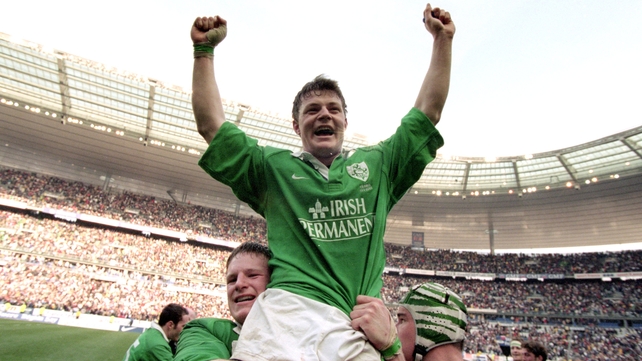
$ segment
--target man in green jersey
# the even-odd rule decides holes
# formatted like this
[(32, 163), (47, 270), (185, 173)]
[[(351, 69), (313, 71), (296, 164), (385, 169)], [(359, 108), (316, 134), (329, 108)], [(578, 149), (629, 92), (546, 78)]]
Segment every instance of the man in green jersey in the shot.
[[(467, 317), (467, 309), (460, 297), (450, 289), (437, 283), (429, 282), (414, 287), (410, 290), (399, 304), (397, 315), (396, 333), (389, 310), (380, 299), (366, 296), (358, 296), (357, 303), (351, 314), (353, 328), (362, 329), (372, 343), (377, 344), (388, 343), (391, 337), (395, 339), (392, 344), (396, 346), (387, 354), (382, 355), (385, 361), (413, 361), (417, 360), (426, 361), (463, 361), (462, 351), (466, 333)], [(386, 332), (388, 328), (392, 328), (392, 332)]]
[(169, 342), (178, 340), (184, 325), (191, 320), (188, 311), (184, 306), (172, 303), (164, 307), (160, 314), (158, 324), (152, 323), (151, 327), (141, 334), (128, 350), (123, 360), (126, 361), (169, 361), (173, 360), (173, 354)]
[[(190, 321), (196, 319), (197, 317), (196, 311), (188, 307), (185, 307), (188, 313), (188, 317)], [(176, 354), (177, 340), (170, 340), (169, 344), (173, 355), (175, 355)]]
[(343, 149), (343, 138), (347, 123), (345, 101), (337, 82), (320, 76), (304, 86), (295, 98), (293, 109), (293, 129), (302, 139), (302, 151), (296, 152), (259, 145), (230, 122), (226, 122), (224, 109), (214, 75), (213, 49), (224, 37), (228, 23), (220, 17), (196, 18), (191, 33), (195, 51), (192, 104), (199, 132), (210, 145), (198, 164), (213, 177), (231, 187), (237, 197), (266, 218), (269, 247), (273, 254), (270, 264), (273, 270), (268, 290), (259, 297), (243, 327), (233, 358), (243, 360), (298, 360), (302, 359), (343, 360), (370, 360), (379, 358), (380, 354), (367, 340), (364, 333), (351, 329), (349, 315), (359, 295), (379, 297), (382, 284), (381, 276), (385, 262), (383, 242), (387, 214), (421, 175), (427, 163), (433, 160), (443, 141), (434, 125), (439, 121), (449, 88), (452, 44), (455, 27), (448, 12), (427, 5), (423, 12), (424, 28), (433, 36), (432, 59), (414, 106), (404, 118), (394, 135), (377, 145), (353, 150)]
[(228, 258), (226, 267), (227, 295), (228, 306), (231, 314), (236, 322), (225, 319), (213, 318), (199, 318), (188, 323), (184, 328), (179, 341), (174, 361), (206, 361), (220, 359), (229, 359), (232, 353), (232, 345), (237, 340), (241, 327), (257, 297), (265, 290), (270, 278), (270, 271), (268, 265), (271, 254), (267, 247), (258, 243), (246, 242), (235, 248)]

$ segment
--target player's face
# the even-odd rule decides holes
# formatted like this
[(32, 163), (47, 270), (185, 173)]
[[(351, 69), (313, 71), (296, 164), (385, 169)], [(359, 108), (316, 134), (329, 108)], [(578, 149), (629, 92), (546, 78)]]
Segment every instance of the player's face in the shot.
[(405, 308), (400, 306), (397, 313), (397, 333), (402, 345), (402, 349), (404, 356), (406, 360), (413, 360), (413, 355), (415, 346), (416, 338), (416, 328), (414, 320), (412, 316), (409, 311)]
[(190, 321), (191, 320), (190, 316), (186, 314), (187, 315), (183, 315), (181, 320), (176, 324), (174, 324), (170, 330), (168, 337), (169, 339), (174, 341), (178, 341), (181, 332), (184, 327), (184, 325)]
[(303, 100), (300, 109), (299, 118), (298, 122), (293, 120), (293, 127), (296, 133), (301, 137), (302, 141), (303, 149), (313, 155), (322, 162), (327, 165), (341, 152), (344, 135), (347, 125), (347, 121), (340, 98), (333, 91), (325, 91), (319, 94), (313, 94)]
[(511, 355), (514, 361), (523, 361), (523, 349), (522, 351), (521, 347), (517, 347), (513, 346), (512, 348), (511, 346)]
[(258, 296), (265, 290), (270, 278), (267, 259), (264, 256), (251, 253), (240, 253), (234, 257), (229, 264), (226, 277), (227, 283), (227, 289), (228, 305), (231, 315), (238, 323), (243, 324), (253, 304)]

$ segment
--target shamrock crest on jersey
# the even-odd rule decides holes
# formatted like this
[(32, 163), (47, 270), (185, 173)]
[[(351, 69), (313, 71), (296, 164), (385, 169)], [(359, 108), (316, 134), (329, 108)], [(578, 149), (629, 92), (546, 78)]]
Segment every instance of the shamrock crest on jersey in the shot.
[(357, 163), (347, 166), (346, 168), (348, 175), (349, 175), (354, 178), (360, 180), (364, 182), (368, 180), (369, 174), (369, 170), (367, 164), (364, 162), (359, 162), (361, 163)]

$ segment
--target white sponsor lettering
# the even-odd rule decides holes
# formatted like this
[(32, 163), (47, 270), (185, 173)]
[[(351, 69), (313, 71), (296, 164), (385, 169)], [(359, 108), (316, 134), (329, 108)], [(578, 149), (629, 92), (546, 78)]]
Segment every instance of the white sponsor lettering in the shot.
[(334, 200), (330, 201), (330, 209), (332, 217), (336, 217), (351, 216), (359, 214), (366, 214), (365, 198), (357, 198), (355, 199), (341, 200)]
[(328, 206), (317, 199), (313, 207), (309, 208), (308, 212), (312, 215), (312, 220), (300, 218), (299, 220), (303, 227), (311, 238), (320, 241), (335, 241), (351, 239), (362, 237), (372, 233), (374, 221), (374, 214), (367, 214), (366, 201), (364, 198), (351, 198), (353, 199), (330, 200)]
[(372, 233), (373, 225), (373, 215), (367, 215), (362, 217), (355, 217), (330, 221), (311, 221), (300, 219), (300, 223), (307, 232), (311, 239), (322, 241), (337, 241), (358, 238)]

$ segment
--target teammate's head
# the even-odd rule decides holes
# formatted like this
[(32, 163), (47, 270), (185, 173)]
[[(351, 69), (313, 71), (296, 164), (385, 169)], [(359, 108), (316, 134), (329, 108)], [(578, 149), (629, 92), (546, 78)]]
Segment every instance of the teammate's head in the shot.
[(402, 345), (402, 349), (406, 360), (415, 360), (416, 355), (424, 356), (435, 347), (445, 345), (455, 345), (461, 349), (465, 337), (467, 321), (467, 310), (460, 297), (448, 288), (438, 284), (429, 282), (415, 287), (408, 293), (400, 304), (398, 314), (397, 332)]
[(228, 257), (226, 264), (226, 269), (229, 269), (230, 264), (238, 255), (243, 254), (251, 254), (255, 255), (262, 256), (267, 260), (271, 260), (272, 254), (268, 247), (262, 244), (254, 242), (245, 242), (240, 245), (233, 250)]
[(545, 347), (540, 343), (536, 341), (528, 341), (522, 344), (523, 357), (522, 360), (525, 361), (547, 361), (547, 353)]
[(180, 333), (186, 323), (190, 321), (190, 317), (187, 308), (175, 303), (171, 303), (163, 308), (159, 317), (159, 324), (164, 331), (167, 338), (174, 341), (178, 341)]
[(197, 314), (196, 311), (188, 307), (185, 307), (188, 312), (188, 314), (190, 321), (197, 318)]
[(512, 357), (514, 361), (523, 361), (523, 352), (522, 347), (523, 341), (519, 338), (513, 338), (510, 343), (510, 354)]
[(231, 314), (238, 324), (243, 324), (252, 306), (256, 299), (265, 289), (270, 280), (271, 270), (267, 264), (271, 257), (271, 253), (267, 247), (259, 243), (247, 242), (237, 247), (230, 255), (227, 261), (227, 271), (226, 275), (228, 306)]

